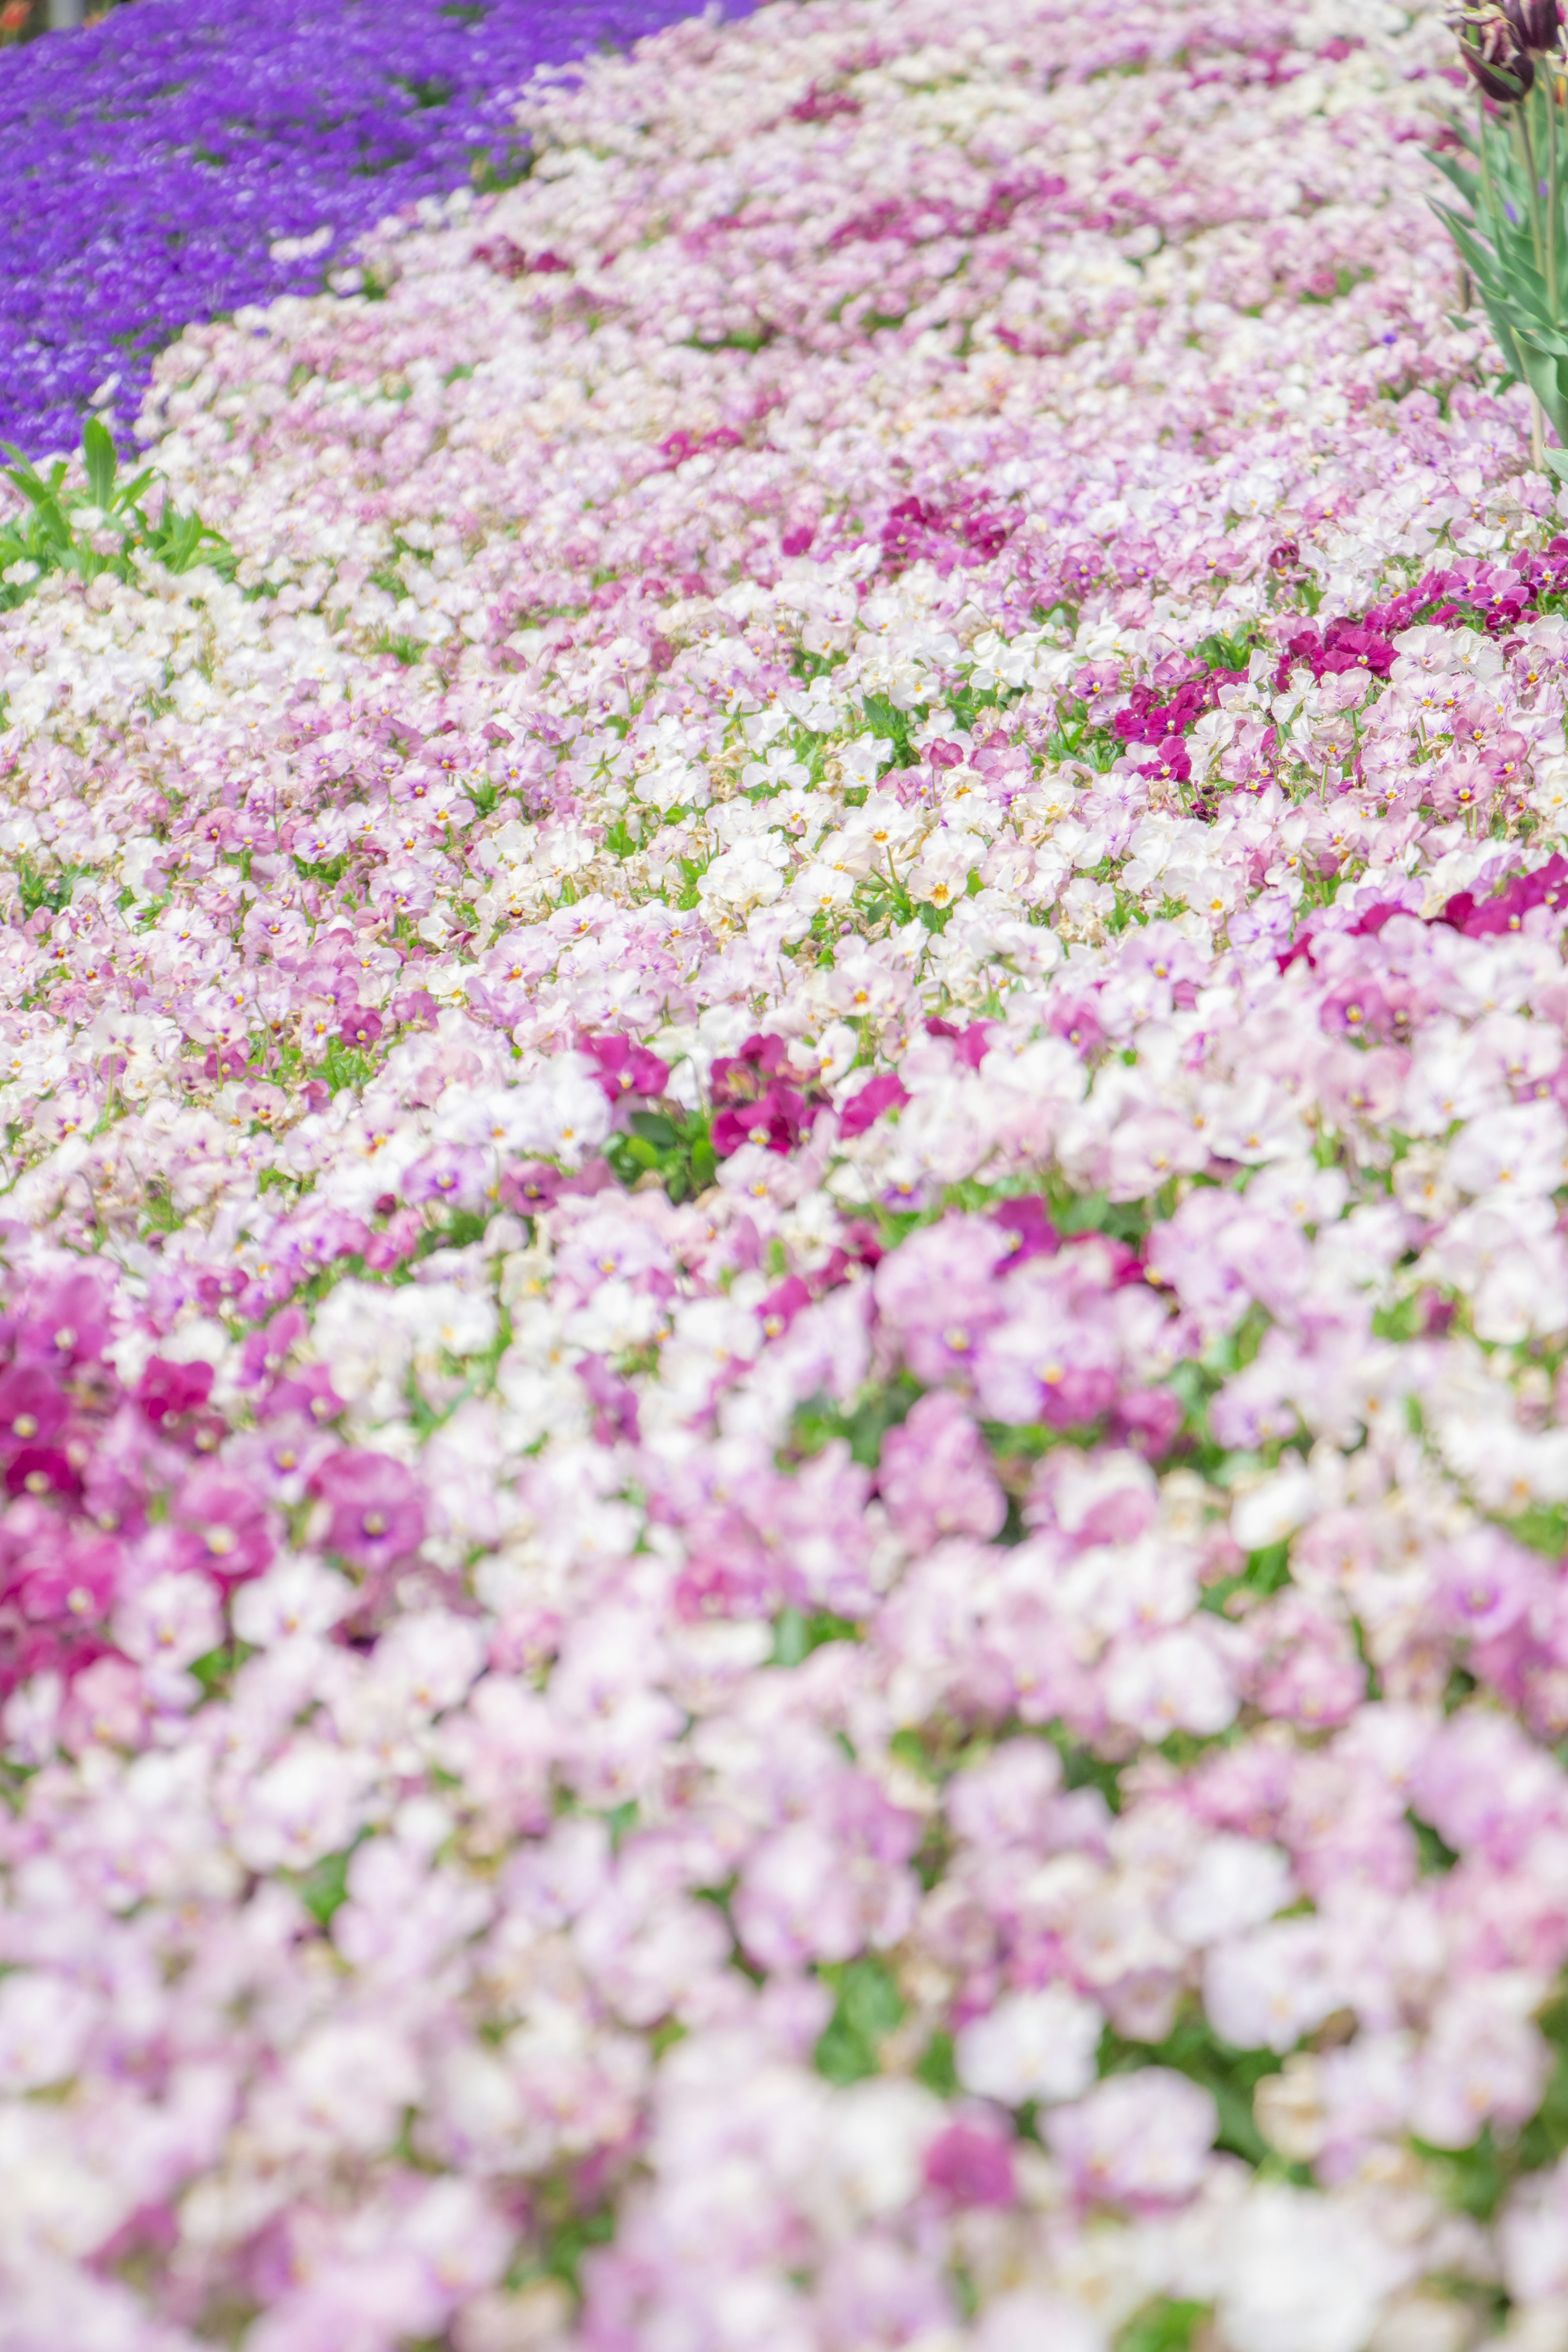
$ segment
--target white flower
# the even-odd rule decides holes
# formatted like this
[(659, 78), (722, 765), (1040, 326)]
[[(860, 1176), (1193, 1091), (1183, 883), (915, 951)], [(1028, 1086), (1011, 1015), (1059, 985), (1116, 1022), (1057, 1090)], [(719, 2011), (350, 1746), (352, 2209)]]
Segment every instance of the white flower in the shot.
[(1003, 1995), (986, 2014), (965, 2024), (954, 2039), (954, 2059), (959, 2080), (966, 2090), (1015, 2106), (1032, 2100), (1058, 2101), (1079, 2097), (1094, 2079), (1096, 2053), (1102, 2026), (1101, 2013), (1093, 2003), (1058, 1985), (1035, 1991)]

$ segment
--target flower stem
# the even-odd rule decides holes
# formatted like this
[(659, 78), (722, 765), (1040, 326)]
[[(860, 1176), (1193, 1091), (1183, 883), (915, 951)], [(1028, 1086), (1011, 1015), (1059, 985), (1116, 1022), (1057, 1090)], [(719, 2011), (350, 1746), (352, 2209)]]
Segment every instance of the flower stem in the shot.
[(1541, 194), (1525, 109), (1520, 108), (1513, 116), (1516, 135), (1529, 192), (1531, 233), (1534, 262), (1538, 272), (1543, 268), (1543, 247)]
[(1562, 325), (1559, 297), (1558, 239), (1560, 215), (1559, 166), (1554, 79), (1538, 80), (1544, 120), (1547, 168), (1546, 184), (1546, 272), (1549, 311), (1554, 328)]

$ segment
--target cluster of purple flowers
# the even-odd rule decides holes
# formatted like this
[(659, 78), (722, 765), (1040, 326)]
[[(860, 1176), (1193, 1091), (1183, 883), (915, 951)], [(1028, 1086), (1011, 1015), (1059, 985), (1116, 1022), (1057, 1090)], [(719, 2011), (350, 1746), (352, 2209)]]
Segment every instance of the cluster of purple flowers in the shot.
[(382, 218), (525, 170), (528, 152), (514, 125), (515, 97), (538, 68), (632, 41), (688, 14), (689, 0), (143, 0), (73, 38), (38, 41), (0, 58), (0, 131), (9, 192), (0, 239), (0, 436), (36, 455), (75, 447), (92, 395), (132, 419), (156, 355), (185, 325), (292, 292), (318, 293), (332, 268), (351, 265), (355, 239)]

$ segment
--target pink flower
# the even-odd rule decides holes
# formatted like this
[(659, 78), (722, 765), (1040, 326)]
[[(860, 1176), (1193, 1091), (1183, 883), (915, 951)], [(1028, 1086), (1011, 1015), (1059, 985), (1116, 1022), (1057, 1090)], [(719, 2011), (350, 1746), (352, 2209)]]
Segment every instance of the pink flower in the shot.
[(957, 2119), (929, 2143), (923, 2161), (926, 2183), (954, 2206), (1010, 2206), (1017, 2193), (1010, 2145), (994, 2127)]
[(310, 1488), (331, 1507), (325, 1545), (359, 1569), (374, 1575), (417, 1550), (426, 1531), (425, 1507), (414, 1477), (405, 1466), (390, 1456), (371, 1452), (345, 1450), (333, 1454), (314, 1472)]
[(1066, 2165), (1078, 2193), (1088, 2200), (1140, 2210), (1183, 2202), (1197, 2192), (1206, 2174), (1219, 2113), (1209, 2091), (1169, 2068), (1154, 2066), (1110, 2077), (1076, 2105), (1053, 2110), (1046, 2120), (1046, 2137), (1052, 2152)]
[(188, 1416), (205, 1405), (212, 1391), (214, 1368), (205, 1361), (175, 1362), (154, 1355), (148, 1362), (136, 1391), (136, 1402), (155, 1429), (173, 1433)]
[(174, 1505), (174, 1520), (195, 1538), (197, 1561), (226, 1588), (262, 1572), (271, 1561), (276, 1549), (270, 1519), (263, 1503), (249, 1486), (214, 1465), (195, 1470), (180, 1489)]
[(944, 1534), (968, 1534), (988, 1538), (998, 1533), (1005, 1517), (1006, 1503), (978, 1429), (961, 1402), (949, 1391), (936, 1391), (919, 1399), (902, 1425), (889, 1430), (882, 1444), (878, 1486), (900, 1531), (916, 1549), (924, 1549)]

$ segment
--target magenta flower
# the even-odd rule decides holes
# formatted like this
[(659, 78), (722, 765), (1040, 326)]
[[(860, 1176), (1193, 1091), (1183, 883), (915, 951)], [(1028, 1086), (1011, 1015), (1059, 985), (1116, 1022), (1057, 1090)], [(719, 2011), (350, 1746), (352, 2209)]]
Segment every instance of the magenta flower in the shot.
[(5, 1475), (5, 1489), (13, 1497), (25, 1493), (37, 1497), (75, 1498), (82, 1490), (81, 1472), (63, 1447), (33, 1443), (21, 1445), (6, 1465)]
[(63, 1532), (47, 1538), (25, 1557), (16, 1594), (24, 1616), (34, 1622), (65, 1622), (83, 1625), (99, 1622), (111, 1608), (125, 1561), (121, 1548), (112, 1538), (81, 1539)]
[(885, 1072), (874, 1076), (848, 1097), (840, 1113), (840, 1133), (847, 1140), (865, 1133), (882, 1114), (908, 1104), (910, 1097), (895, 1072)]
[(425, 1506), (413, 1475), (405, 1466), (390, 1456), (367, 1451), (344, 1450), (332, 1455), (314, 1472), (310, 1486), (330, 1506), (330, 1520), (324, 1541), (327, 1548), (371, 1575), (395, 1564), (416, 1550), (426, 1535)]
[(60, 1369), (98, 1362), (110, 1328), (103, 1286), (96, 1276), (83, 1272), (43, 1286), (28, 1302), (27, 1311), (17, 1328), (16, 1341), (18, 1357), (42, 1361)]
[(659, 1056), (623, 1034), (584, 1035), (578, 1045), (597, 1065), (598, 1081), (612, 1104), (628, 1097), (647, 1097), (661, 1096), (669, 1083), (669, 1066)]
[(156, 1430), (174, 1433), (186, 1418), (206, 1404), (215, 1378), (213, 1366), (204, 1361), (176, 1362), (155, 1356), (149, 1360), (135, 1392), (136, 1402)]
[(68, 1402), (40, 1365), (15, 1364), (0, 1375), (0, 1446), (26, 1447), (56, 1436), (64, 1426), (68, 1416)]
[(759, 1144), (776, 1153), (788, 1153), (796, 1146), (815, 1118), (819, 1106), (811, 1105), (797, 1090), (776, 1083), (740, 1106), (722, 1108), (714, 1118), (711, 1132), (714, 1152), (726, 1158), (746, 1143)]
[(947, 2126), (926, 2147), (923, 2168), (926, 2183), (954, 2207), (1009, 2207), (1016, 2201), (1016, 2187), (1011, 2147), (998, 2129), (961, 2119)]
[(780, 1337), (790, 1328), (795, 1318), (811, 1301), (811, 1290), (799, 1276), (791, 1275), (763, 1298), (758, 1308), (764, 1335), (771, 1339)]
[(383, 1024), (380, 1015), (375, 1011), (354, 1004), (343, 1010), (338, 1032), (341, 1042), (353, 1047), (367, 1048), (379, 1041), (383, 1033)]
[(1054, 1255), (1060, 1245), (1058, 1230), (1047, 1213), (1044, 1200), (1035, 1195), (1022, 1195), (1002, 1201), (992, 1213), (994, 1221), (1010, 1238), (1006, 1247), (1006, 1263), (1018, 1265), (1036, 1256)]

